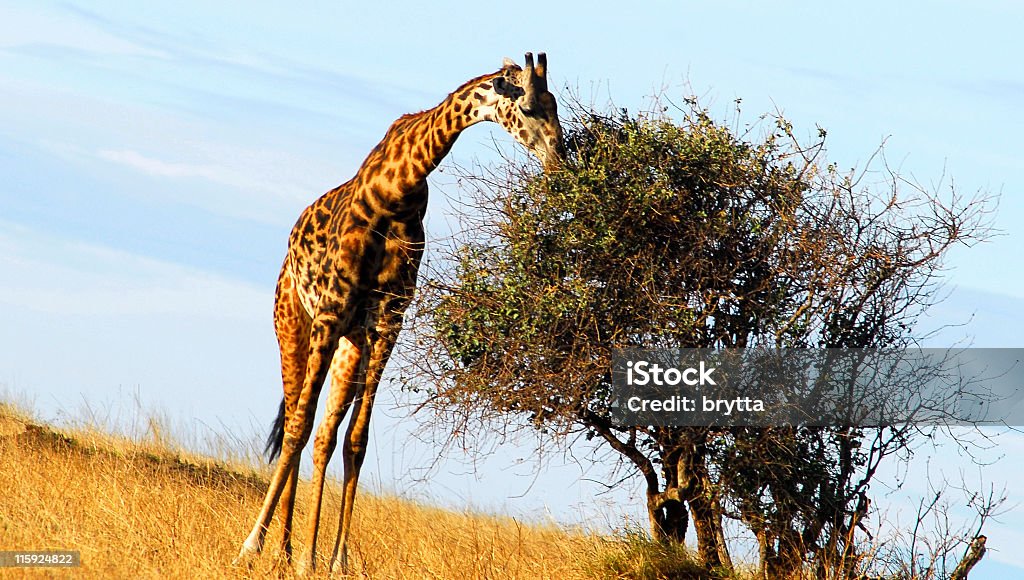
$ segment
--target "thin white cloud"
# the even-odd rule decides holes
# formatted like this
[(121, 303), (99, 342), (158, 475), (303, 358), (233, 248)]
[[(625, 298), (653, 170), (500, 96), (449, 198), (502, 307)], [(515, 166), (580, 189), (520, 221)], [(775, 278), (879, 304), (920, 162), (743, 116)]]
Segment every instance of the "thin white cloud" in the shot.
[(148, 174), (164, 177), (198, 177), (218, 182), (229, 183), (235, 181), (231, 176), (216, 166), (208, 165), (168, 162), (145, 156), (135, 151), (129, 150), (100, 150), (97, 154), (100, 158), (116, 163), (123, 164)]
[(198, 193), (191, 188), (165, 191), (179, 202), (199, 206), (219, 214), (228, 215), (270, 223), (291, 223), (303, 206), (325, 190), (330, 185), (312, 185), (307, 175), (300, 175), (301, 169), (308, 169), (310, 174), (327, 173), (315, 163), (296, 159), (281, 152), (251, 150), (193, 142), (179, 148), (188, 150), (189, 155), (209, 159), (213, 162), (171, 161), (144, 154), (134, 149), (101, 149), (92, 154), (92, 158), (114, 164), (157, 180), (200, 180), (215, 185)]
[(120, 250), (61, 239), (0, 221), (0, 267), (5, 273), (5, 283), (0, 286), (0, 306), (50, 314), (104, 316), (151, 314), (203, 318), (257, 320), (265, 318), (272, 302), (271, 290), (198, 269), (162, 261)]

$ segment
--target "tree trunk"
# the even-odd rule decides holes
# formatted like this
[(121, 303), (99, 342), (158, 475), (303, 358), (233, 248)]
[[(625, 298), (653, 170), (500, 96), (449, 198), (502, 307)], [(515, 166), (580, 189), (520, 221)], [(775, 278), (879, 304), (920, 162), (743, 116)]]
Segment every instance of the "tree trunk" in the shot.
[(768, 568), (769, 562), (774, 559), (774, 549), (770, 543), (766, 531), (762, 529), (754, 529), (758, 543), (759, 551), (758, 557), (759, 569), (758, 577), (764, 580), (771, 580)]
[(698, 493), (688, 501), (697, 538), (698, 550), (698, 557), (708, 570), (717, 568), (732, 569), (732, 564), (725, 541), (721, 513), (717, 501), (702, 493)]
[(684, 504), (679, 501), (670, 500), (662, 502), (661, 506), (656, 507), (652, 502), (648, 501), (648, 513), (651, 524), (651, 531), (654, 538), (660, 541), (683, 543), (688, 529), (689, 518)]
[(769, 580), (785, 578), (800, 578), (804, 566), (803, 555), (799, 542), (793, 540), (793, 534), (773, 534), (766, 530), (757, 534), (759, 546), (760, 564), (760, 576)]

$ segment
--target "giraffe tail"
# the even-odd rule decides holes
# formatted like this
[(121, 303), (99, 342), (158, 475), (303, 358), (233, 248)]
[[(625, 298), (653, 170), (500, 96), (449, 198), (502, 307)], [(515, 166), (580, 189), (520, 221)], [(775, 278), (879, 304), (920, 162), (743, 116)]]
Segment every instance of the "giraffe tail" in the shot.
[(285, 423), (285, 400), (282, 398), (278, 414), (272, 425), (271, 430), (266, 442), (264, 452), (269, 462), (273, 462), (281, 453), (285, 433), (284, 429)]

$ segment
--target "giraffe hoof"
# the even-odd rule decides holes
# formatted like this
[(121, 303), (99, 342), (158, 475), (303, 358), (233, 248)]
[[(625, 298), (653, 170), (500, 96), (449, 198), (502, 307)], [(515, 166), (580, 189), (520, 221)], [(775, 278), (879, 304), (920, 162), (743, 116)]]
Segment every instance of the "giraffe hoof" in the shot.
[(294, 574), (296, 578), (300, 578), (309, 576), (315, 573), (315, 562), (312, 554), (301, 554), (303, 555), (294, 562)]
[(260, 552), (259, 548), (252, 547), (246, 543), (242, 547), (239, 553), (232, 561), (232, 566), (239, 567), (251, 568), (253, 565)]
[(244, 549), (232, 560), (231, 565), (235, 567), (251, 568), (255, 561), (256, 554), (255, 554)]
[(330, 572), (332, 576), (337, 575), (341, 575), (343, 576), (348, 575), (348, 560), (346, 551), (339, 554), (331, 561)]

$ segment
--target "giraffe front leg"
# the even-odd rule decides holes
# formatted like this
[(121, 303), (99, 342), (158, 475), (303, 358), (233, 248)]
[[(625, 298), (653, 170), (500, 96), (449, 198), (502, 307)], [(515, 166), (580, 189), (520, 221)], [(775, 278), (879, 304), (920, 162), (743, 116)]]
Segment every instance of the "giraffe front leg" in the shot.
[(334, 356), (330, 370), (331, 385), (324, 417), (317, 431), (314, 446), (314, 469), (311, 483), (312, 495), (306, 529), (306, 548), (298, 560), (296, 573), (300, 576), (316, 568), (315, 557), (326, 469), (336, 447), (338, 426), (348, 411), (362, 384), (362, 377), (365, 372), (365, 363), (363, 353), (367, 352), (365, 342), (366, 330), (359, 330), (342, 340), (338, 350)]
[[(343, 450), (344, 468), (343, 497), (338, 530), (333, 551), (330, 569), (332, 573), (348, 573), (347, 550), (347, 542), (351, 527), (353, 510), (360, 471), (366, 454), (372, 409), (378, 385), (397, 338), (400, 321), (396, 323), (390, 318), (385, 332), (375, 332), (370, 340), (363, 389), (355, 398), (353, 414), (345, 437)], [(386, 329), (378, 325), (378, 331)]]

